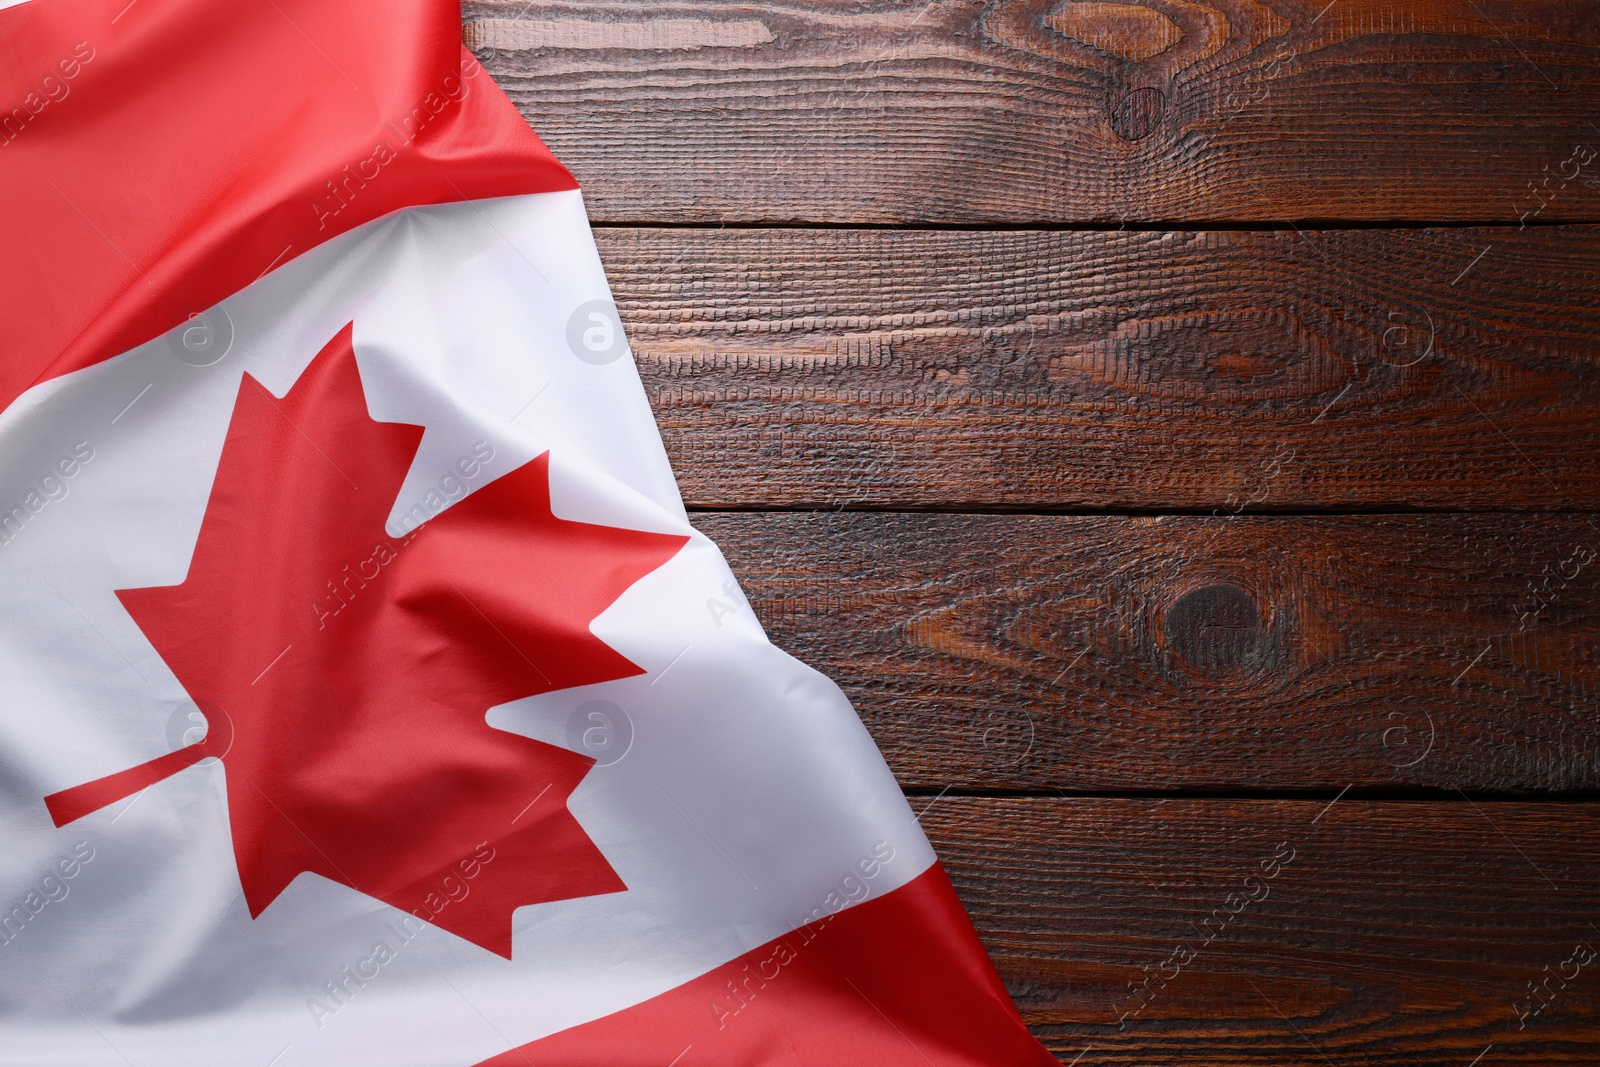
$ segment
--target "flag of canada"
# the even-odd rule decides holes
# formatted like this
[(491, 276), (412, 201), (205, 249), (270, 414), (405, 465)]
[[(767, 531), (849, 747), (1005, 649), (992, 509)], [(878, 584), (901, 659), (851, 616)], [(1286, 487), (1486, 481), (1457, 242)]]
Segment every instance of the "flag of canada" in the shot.
[(462, 47), (458, 4), (444, 0), (293, 0), (219, 5), (211, 0), (0, 0), (0, 101), (22, 102), (0, 122), (0, 586), (0, 772), (0, 1061), (33, 1064), (459, 1067), (490, 1063), (622, 1067), (832, 1064), (1044, 1065), (1055, 1061), (1028, 1035), (885, 763), (838, 687), (770, 644), (717, 548), (689, 523), (607, 285), (576, 184)]

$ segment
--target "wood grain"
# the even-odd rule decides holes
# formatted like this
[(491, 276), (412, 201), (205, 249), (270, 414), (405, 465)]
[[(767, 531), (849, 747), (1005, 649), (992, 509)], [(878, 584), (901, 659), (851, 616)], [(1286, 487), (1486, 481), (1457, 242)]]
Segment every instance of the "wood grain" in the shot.
[(686, 500), (700, 507), (849, 507), (1035, 509), (1600, 508), (1600, 261), (1597, 230), (1584, 226), (1513, 230), (1238, 232), (949, 232), (601, 229), (599, 244)]
[(1026, 1020), (1064, 1062), (1087, 1064), (1323, 1067), (1593, 1064), (1600, 1060), (1600, 958), (1580, 968), (1573, 956), (1578, 943), (1600, 952), (1600, 812), (1592, 805), (1438, 802), (1152, 800), (943, 798), (921, 818)]
[[(1600, 352), (1600, 261), (1593, 227), (1600, 218), (1600, 22), (1585, 5), (1515, 0), (679, 0), (469, 1), (465, 40), (582, 182), (647, 392), (696, 523), (722, 546), (772, 639), (842, 683), (904, 784), (1026, 1019), (1066, 1064), (1476, 1067), (1600, 1063), (1600, 958), (1564, 979), (1578, 946), (1600, 946), (1600, 805), (1549, 798), (1600, 789)], [(1152, 793), (1156, 799), (1066, 797), (1074, 790)], [(1320, 229), (1307, 220), (1378, 224), (1382, 229)], [(1373, 800), (1349, 787), (1431, 800)], [(1500, 225), (1394, 228), (1405, 221)]]
[(1107, 3), (1076, 0), (887, 0), (566, 2), (467, 2), (465, 40), (586, 188), (595, 218), (611, 222), (1024, 223), (1312, 219), (1465, 221), (1592, 220), (1600, 216), (1600, 23), (1586, 4), (1507, 0), (1141, 0)]
[(703, 514), (695, 516), (696, 525), (720, 544), (772, 641), (834, 678), (850, 696), (902, 783), (921, 789), (1087, 790), (1425, 788), (1475, 791), (1600, 789), (1600, 516), (1080, 517), (889, 514)]

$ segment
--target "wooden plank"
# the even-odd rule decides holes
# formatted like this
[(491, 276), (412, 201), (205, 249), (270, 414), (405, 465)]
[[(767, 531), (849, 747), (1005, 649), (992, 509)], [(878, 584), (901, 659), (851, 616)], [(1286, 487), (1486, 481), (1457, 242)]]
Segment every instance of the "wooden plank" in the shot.
[(1021, 223), (1321, 219), (1442, 221), (1593, 220), (1600, 216), (1600, 25), (1587, 4), (1537, 0), (1134, 0), (1106, 3), (1077, 0), (887, 0), (567, 2), (467, 2), (465, 40), (585, 186), (595, 218), (611, 222)]
[(1302, 802), (1191, 800), (944, 799), (931, 806), (922, 820), (1025, 1018), (1065, 1063), (1225, 1067), (1451, 1067), (1600, 1063), (1600, 876), (1600, 812), (1593, 804)]
[(1600, 360), (1600, 233), (1588, 226), (1511, 230), (1248, 232), (985, 232), (600, 230), (600, 246), (671, 456), (690, 505), (708, 507), (1201, 508), (1600, 508)]
[(834, 678), (850, 696), (902, 783), (918, 788), (1072, 790), (1429, 788), (1473, 790), (1594, 790), (1600, 785), (1600, 526), (1596, 516), (1082, 517), (827, 513), (703, 514), (694, 519), (721, 546), (772, 641)]

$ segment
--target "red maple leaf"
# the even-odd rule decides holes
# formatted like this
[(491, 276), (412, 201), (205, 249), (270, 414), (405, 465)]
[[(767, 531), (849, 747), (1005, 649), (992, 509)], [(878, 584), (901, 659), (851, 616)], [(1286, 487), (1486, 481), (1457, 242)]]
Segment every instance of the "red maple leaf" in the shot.
[(508, 958), (511, 951), (511, 912), (520, 905), (625, 890), (624, 884), (566, 808), (567, 798), (595, 762), (586, 756), (487, 726), (486, 709), (521, 697), (644, 673), (589, 631), (589, 624), (632, 584), (673, 557), (687, 538), (562, 520), (550, 511), (548, 453), (488, 484), (402, 538), (388, 537), (384, 527), (422, 438), (423, 428), (370, 418), (347, 325), (279, 401), (248, 373), (243, 377), (190, 569), (182, 585), (119, 590), (117, 596), (209, 721), (204, 740), (145, 764), (45, 798), (58, 827), (212, 756), (223, 759), (235, 857), (249, 910), (255, 918), (302, 872), (312, 872), (398, 907)]

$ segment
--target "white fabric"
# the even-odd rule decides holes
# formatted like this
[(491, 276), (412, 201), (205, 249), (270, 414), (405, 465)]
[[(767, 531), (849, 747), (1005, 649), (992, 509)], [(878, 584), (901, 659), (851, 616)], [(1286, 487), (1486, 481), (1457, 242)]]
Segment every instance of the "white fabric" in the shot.
[[(211, 367), (178, 360), (170, 337), (33, 389), (0, 416), (0, 508), (17, 501), (81, 441), (93, 454), (0, 553), (0, 914), (31, 899), (47, 901), (0, 950), (0, 1065), (461, 1066), (661, 993), (807, 921), (881, 841), (896, 855), (867, 887), (876, 898), (924, 872), (934, 856), (879, 753), (837, 687), (768, 643), (715, 546), (701, 536), (597, 619), (593, 631), (649, 673), (641, 677), (548, 694), (490, 710), (489, 724), (566, 746), (574, 709), (593, 699), (611, 700), (630, 716), (635, 738), (623, 759), (594, 769), (572, 797), (571, 810), (630, 888), (623, 893), (521, 908), (510, 962), (432, 926), (404, 945), (394, 935), (395, 909), (314, 875), (303, 875), (255, 921), (248, 918), (231, 849), (221, 763), (209, 759), (127, 801), (57, 830), (42, 797), (162, 755), (193, 705), (112, 591), (181, 582), (189, 564), (243, 371), (282, 396), (322, 345), (349, 320), (373, 418), (425, 425), (426, 435), (394, 512), (399, 518), (482, 440), (496, 453), (474, 488), (549, 450), (554, 511), (565, 519), (692, 534), (631, 357), (596, 365), (567, 343), (574, 309), (610, 297), (578, 192), (407, 210), (354, 231), (286, 265), (220, 306), (234, 329), (231, 351)], [(381, 941), (395, 954), (331, 1016), (310, 1010), (325, 983), (371, 955)], [(81, 841), (93, 856), (66, 879), (57, 867)]]

